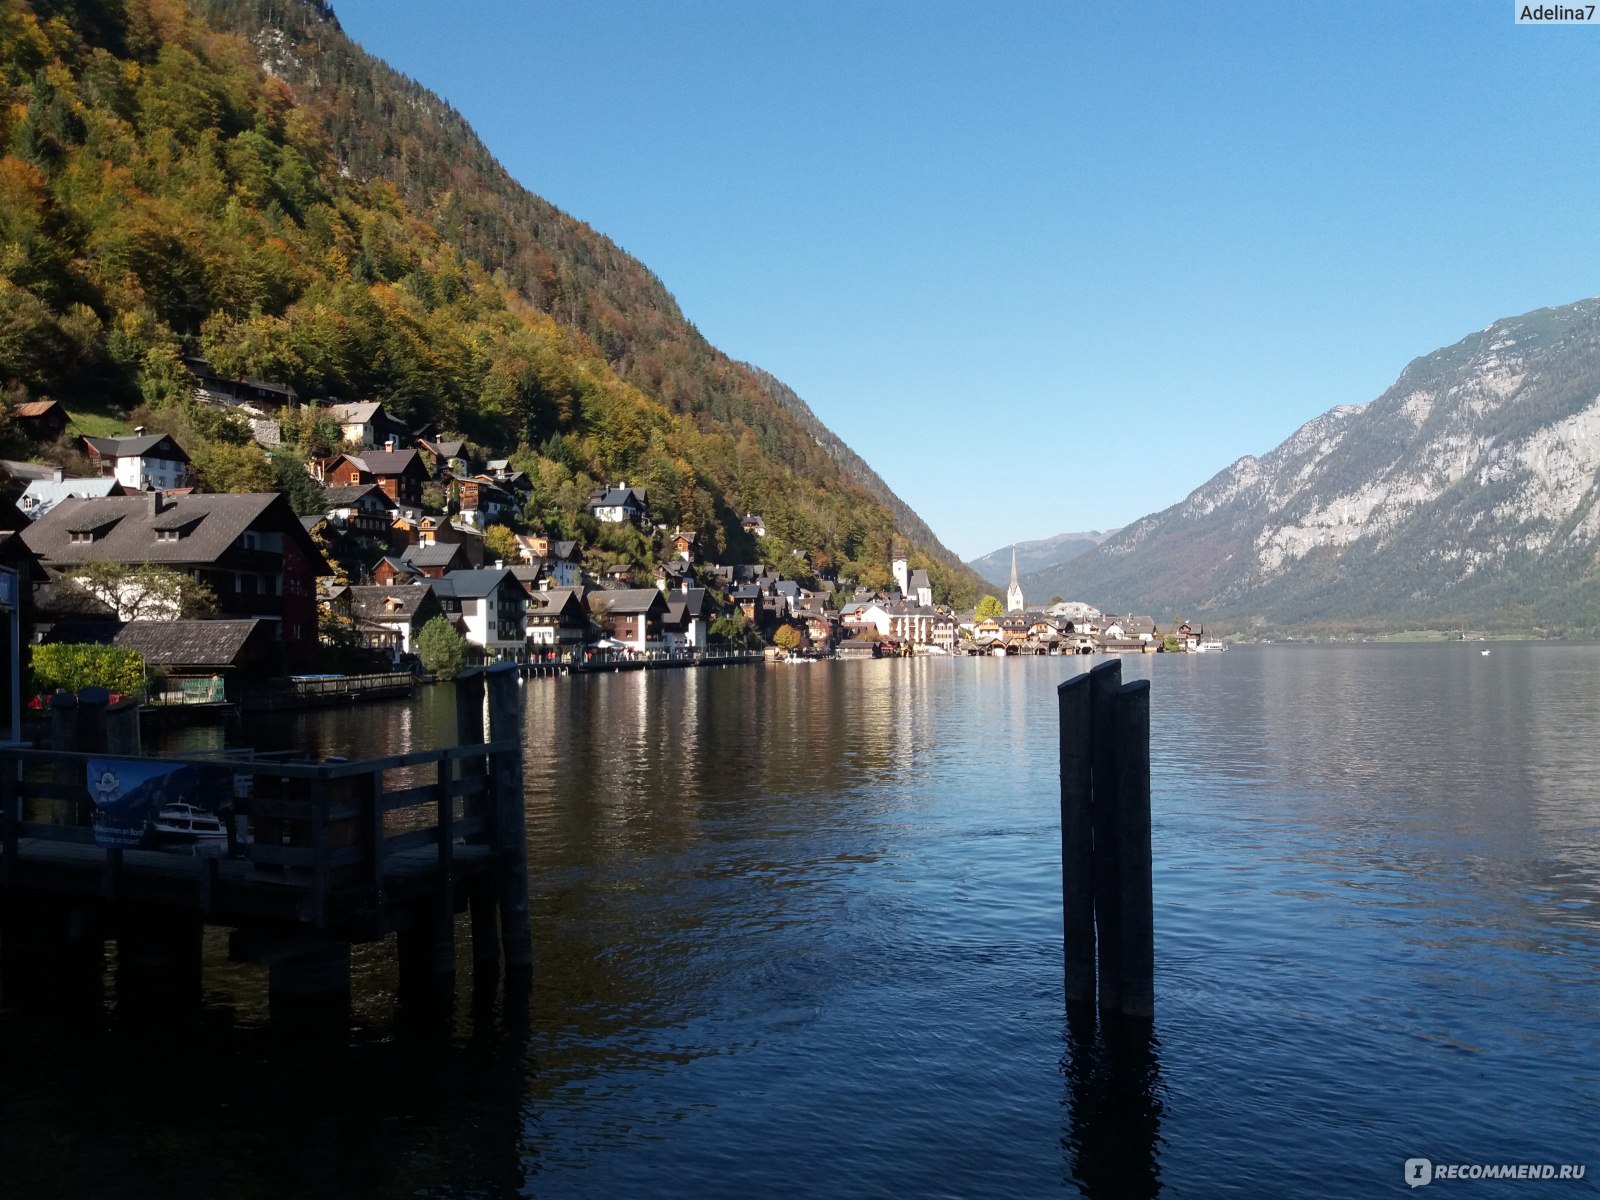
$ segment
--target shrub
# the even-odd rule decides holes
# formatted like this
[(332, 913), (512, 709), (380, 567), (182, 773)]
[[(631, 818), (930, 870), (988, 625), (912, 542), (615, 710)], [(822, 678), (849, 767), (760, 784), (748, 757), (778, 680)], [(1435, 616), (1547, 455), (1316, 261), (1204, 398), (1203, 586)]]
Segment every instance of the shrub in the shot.
[(416, 650), (425, 670), (436, 678), (448, 680), (454, 677), (464, 666), (466, 657), (466, 641), (460, 632), (444, 616), (436, 616), (426, 623), (417, 635)]
[(32, 670), (36, 688), (51, 691), (61, 688), (74, 692), (88, 686), (104, 687), (113, 692), (135, 693), (144, 687), (145, 680), (144, 659), (135, 650), (99, 644), (61, 644), (38, 645), (32, 649)]

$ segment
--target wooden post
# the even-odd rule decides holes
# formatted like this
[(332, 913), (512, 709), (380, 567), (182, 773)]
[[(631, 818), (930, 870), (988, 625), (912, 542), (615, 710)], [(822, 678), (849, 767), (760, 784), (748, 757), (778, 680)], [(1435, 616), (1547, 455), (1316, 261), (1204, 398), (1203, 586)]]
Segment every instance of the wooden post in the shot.
[(1112, 715), (1116, 695), (1121, 686), (1120, 661), (1115, 659), (1096, 665), (1090, 672), (1093, 814), (1093, 885), (1098, 958), (1098, 997), (1100, 1009), (1114, 1011), (1120, 1009), (1120, 975), (1121, 930), (1119, 915), (1121, 890), (1116, 812), (1119, 757), (1115, 747)]
[(455, 970), (454, 913), (454, 799), (451, 793), (450, 768), (448, 760), (439, 760), (435, 789), (437, 833), (436, 882), (436, 904), (432, 945), (432, 970), (438, 977), (450, 977), (452, 996)]
[(201, 998), (203, 924), (198, 913), (128, 904), (118, 914), (116, 992), (119, 1012), (157, 1014), (198, 1005)]
[(1145, 1018), (1154, 1017), (1154, 956), (1150, 773), (1150, 681), (1140, 680), (1125, 684), (1117, 694), (1113, 721), (1119, 757), (1117, 815), (1120, 880), (1120, 1009), (1126, 1015)]
[(351, 1002), (351, 947), (346, 943), (329, 942), (314, 948), (308, 945), (272, 958), (269, 964), (269, 1011), (274, 1021), (291, 1025), (333, 1023), (348, 1018)]
[(498, 979), (500, 947), (495, 890), (491, 884), (479, 881), (471, 886), (468, 893), (470, 916), (474, 985), (480, 989), (486, 984), (492, 985)]
[[(79, 749), (78, 735), (77, 700), (75, 695), (64, 690), (58, 690), (50, 697), (51, 719), (49, 731), (49, 749), (65, 753), (76, 753)], [(61, 758), (52, 760), (52, 782), (58, 786), (67, 789), (69, 794), (74, 786), (80, 789), (85, 787), (86, 779), (82, 764)], [(51, 801), (52, 824), (80, 824), (79, 804), (58, 798)]]
[(531, 973), (533, 962), (529, 906), (525, 801), (522, 762), (523, 731), (521, 698), (514, 664), (500, 664), (487, 670), (490, 740), (513, 742), (515, 749), (496, 756), (492, 787), (502, 943), (508, 972)]
[(1060, 728), (1060, 765), (1065, 994), (1068, 1005), (1092, 1004), (1095, 997), (1095, 960), (1092, 804), (1090, 742), (1090, 676), (1082, 672), (1059, 685), (1057, 690)]

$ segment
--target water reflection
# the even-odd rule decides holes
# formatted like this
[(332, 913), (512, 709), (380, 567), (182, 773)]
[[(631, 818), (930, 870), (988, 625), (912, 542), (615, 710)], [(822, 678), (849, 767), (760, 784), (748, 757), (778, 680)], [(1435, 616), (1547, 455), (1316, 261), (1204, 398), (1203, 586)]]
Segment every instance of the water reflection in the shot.
[(1158, 1044), (1151, 1021), (1108, 1014), (1098, 1017), (1093, 1006), (1074, 1006), (1068, 1011), (1066, 1050), (1060, 1065), (1066, 1081), (1067, 1124), (1060, 1143), (1068, 1155), (1067, 1181), (1089, 1200), (1149, 1200), (1161, 1192), (1159, 1156), (1163, 1107)]

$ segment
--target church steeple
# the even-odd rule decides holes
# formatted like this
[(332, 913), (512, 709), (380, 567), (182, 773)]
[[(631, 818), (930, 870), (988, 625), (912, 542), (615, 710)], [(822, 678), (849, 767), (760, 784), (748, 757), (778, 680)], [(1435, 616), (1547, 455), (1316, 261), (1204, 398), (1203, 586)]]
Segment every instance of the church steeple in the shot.
[(1014, 612), (1023, 611), (1025, 607), (1024, 599), (1018, 576), (1018, 572), (1015, 545), (1013, 545), (1010, 585), (1007, 594), (1007, 612)]

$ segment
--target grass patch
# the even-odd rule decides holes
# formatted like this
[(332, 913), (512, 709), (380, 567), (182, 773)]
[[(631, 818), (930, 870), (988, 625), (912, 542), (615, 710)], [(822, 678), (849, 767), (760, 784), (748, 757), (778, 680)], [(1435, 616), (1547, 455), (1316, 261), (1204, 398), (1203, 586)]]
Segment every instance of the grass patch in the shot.
[(68, 408), (69, 432), (76, 435), (100, 437), (125, 435), (131, 432), (126, 413), (114, 404), (107, 403), (79, 402)]

